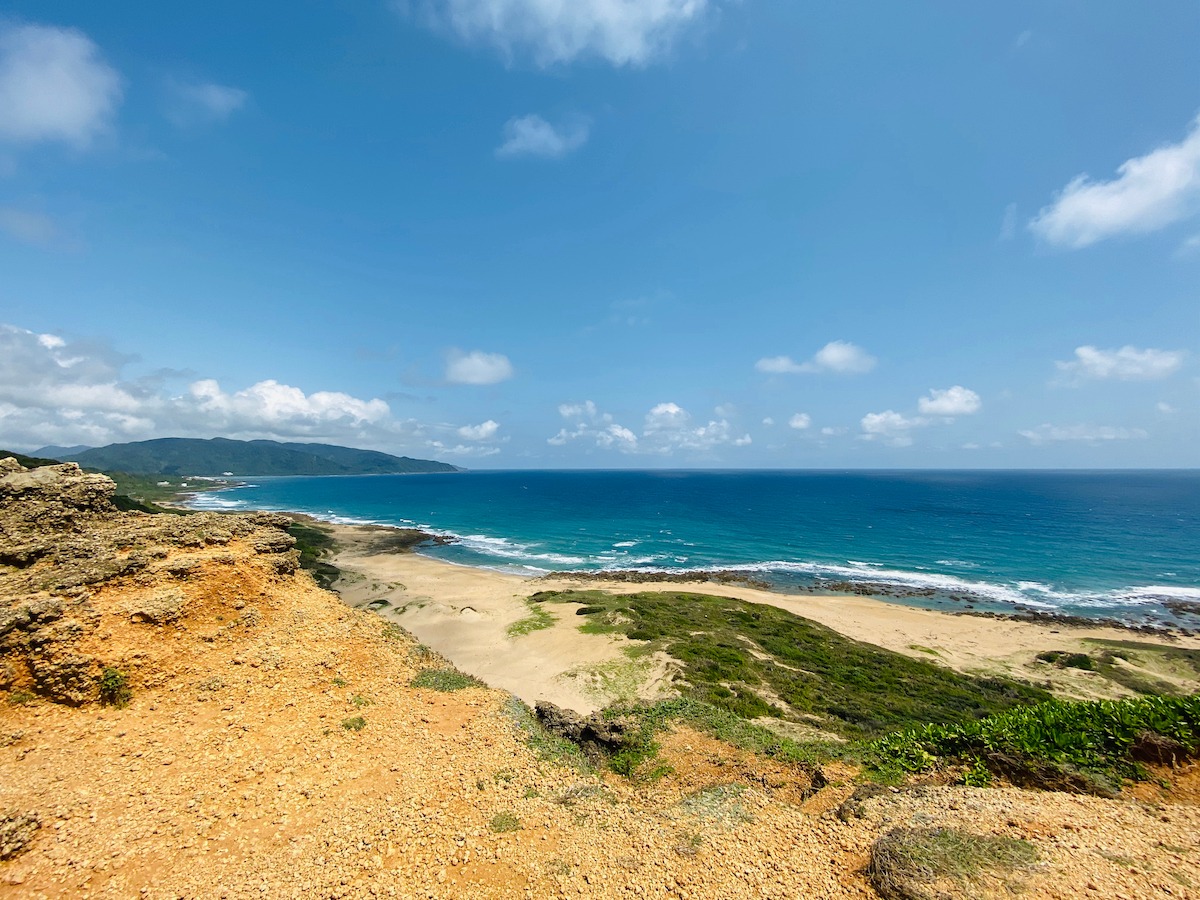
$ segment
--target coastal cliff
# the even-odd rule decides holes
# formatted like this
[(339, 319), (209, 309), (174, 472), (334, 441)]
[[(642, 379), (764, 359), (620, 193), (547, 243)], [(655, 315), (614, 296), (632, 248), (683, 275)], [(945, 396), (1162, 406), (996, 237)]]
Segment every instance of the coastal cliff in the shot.
[(1031, 897), (1186, 897), (1199, 886), (1200, 781), (1193, 770), (1178, 771), (1171, 794), (1147, 784), (1133, 800), (940, 784), (878, 788), (856, 785), (851, 765), (812, 766), (765, 758), (681, 725), (659, 736), (661, 765), (653, 778), (628, 779), (591, 765), (577, 749), (543, 730), (519, 700), (467, 677), (401, 629), (366, 611), (351, 609), (301, 571), (285, 515), (152, 515), (115, 509), (112, 481), (69, 464), (32, 470), (0, 462), (0, 897), (576, 897), (771, 898), (876, 896), (883, 850), (927, 833), (970, 834), (1031, 849), (1033, 855), (961, 880), (931, 882), (925, 896), (1005, 896), (1014, 888)]

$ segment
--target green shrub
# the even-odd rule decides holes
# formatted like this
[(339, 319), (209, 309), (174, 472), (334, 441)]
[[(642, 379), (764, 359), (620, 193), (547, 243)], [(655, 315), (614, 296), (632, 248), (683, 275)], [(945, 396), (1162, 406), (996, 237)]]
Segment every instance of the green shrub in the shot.
[(1111, 700), (1074, 702), (1054, 700), (1031, 706), (1013, 709), (975, 722), (958, 725), (930, 725), (889, 735), (868, 745), (867, 763), (878, 767), (899, 766), (909, 772), (927, 771), (944, 761), (982, 760), (994, 769), (993, 760), (1016, 760), (1062, 772), (1080, 772), (1105, 779), (1142, 778), (1145, 772), (1132, 755), (1135, 746), (1149, 734), (1175, 741), (1189, 754), (1200, 752), (1200, 694), (1183, 697), (1145, 697), (1116, 701)]
[(366, 727), (366, 720), (361, 716), (355, 716), (344, 720), (340, 723), (342, 728), (349, 731), (360, 731)]
[(127, 683), (127, 676), (117, 668), (109, 666), (104, 668), (99, 680), (99, 694), (101, 703), (118, 708), (123, 708), (127, 706), (132, 696), (132, 692)]

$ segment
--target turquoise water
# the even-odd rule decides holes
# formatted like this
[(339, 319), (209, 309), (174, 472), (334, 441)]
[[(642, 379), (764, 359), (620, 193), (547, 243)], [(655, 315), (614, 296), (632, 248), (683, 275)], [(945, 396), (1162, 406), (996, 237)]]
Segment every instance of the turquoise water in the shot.
[(642, 570), (734, 569), (764, 579), (783, 590), (818, 590), (836, 581), (885, 588), (907, 602), (1009, 611), (1020, 608), (1200, 626), (1200, 617), (1181, 612), (1181, 604), (1200, 604), (1200, 471), (1115, 472), (497, 471), (444, 475), (269, 478), (195, 499), (197, 507), (299, 510), (327, 520), (418, 527), (456, 538), (454, 544), (428, 548), (426, 554), (457, 563), (535, 574), (559, 570), (637, 569)]

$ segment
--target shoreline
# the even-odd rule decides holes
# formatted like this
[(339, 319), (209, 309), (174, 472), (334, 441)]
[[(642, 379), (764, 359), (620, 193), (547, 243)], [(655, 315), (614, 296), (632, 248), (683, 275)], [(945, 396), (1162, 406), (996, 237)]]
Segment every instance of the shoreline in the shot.
[[(582, 633), (573, 603), (540, 611), (554, 620), (526, 630), (519, 624), (537, 615), (526, 599), (536, 591), (600, 589), (615, 594), (668, 589), (718, 595), (776, 607), (831, 628), (845, 637), (973, 675), (1009, 677), (1045, 686), (1059, 696), (1083, 699), (1117, 698), (1137, 693), (1098, 672), (1038, 660), (1038, 655), (1096, 653), (1102, 648), (1125, 648), (1130, 659), (1117, 661), (1118, 675), (1187, 692), (1200, 691), (1200, 676), (1159, 661), (1158, 651), (1166, 648), (1200, 652), (1200, 636), (1068, 618), (1051, 620), (927, 608), (852, 594), (788, 594), (728, 580), (667, 578), (663, 581), (605, 577), (598, 573), (560, 573), (524, 576), (422, 556), (412, 536), (423, 532), (389, 526), (328, 523), (304, 514), (292, 514), (330, 531), (335, 549), (325, 560), (343, 572), (333, 587), (348, 605), (373, 611), (404, 628), (463, 670), (532, 704), (542, 699), (585, 713), (619, 702), (658, 698), (672, 694), (673, 661), (662, 652), (647, 660), (632, 661), (624, 650), (637, 644), (620, 635)], [(409, 531), (403, 550), (379, 546), (380, 533)]]

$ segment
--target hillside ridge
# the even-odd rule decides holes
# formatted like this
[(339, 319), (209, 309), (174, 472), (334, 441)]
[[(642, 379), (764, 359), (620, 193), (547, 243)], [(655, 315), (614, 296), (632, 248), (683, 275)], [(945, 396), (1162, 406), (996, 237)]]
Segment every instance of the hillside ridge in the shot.
[(212, 439), (166, 438), (116, 444), (65, 453), (60, 458), (89, 468), (146, 475), (220, 476), (408, 474), (452, 473), (462, 471), (459, 467), (438, 461), (396, 456), (382, 452), (318, 443), (281, 442), (269, 440), (246, 441), (217, 437)]

